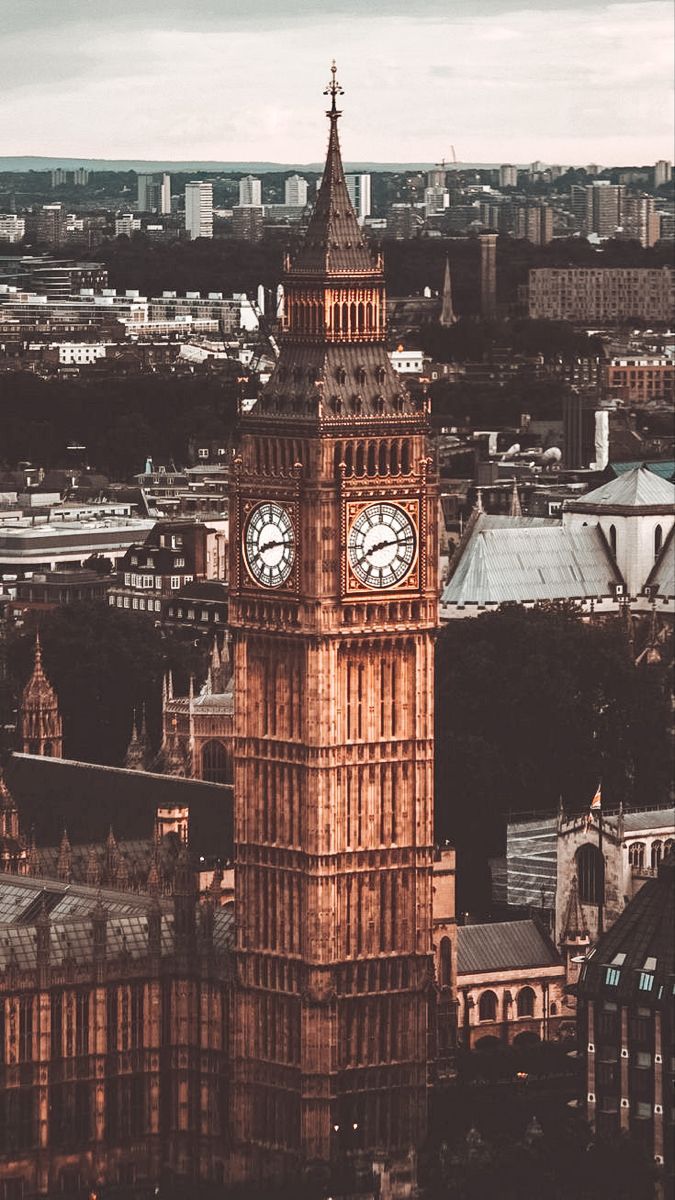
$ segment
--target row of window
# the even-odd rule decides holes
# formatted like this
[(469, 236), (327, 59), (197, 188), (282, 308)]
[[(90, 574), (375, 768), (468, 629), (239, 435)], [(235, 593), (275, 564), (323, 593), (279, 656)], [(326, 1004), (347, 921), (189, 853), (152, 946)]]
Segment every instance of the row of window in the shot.
[(142, 597), (116, 596), (109, 595), (109, 606), (114, 606), (120, 608), (160, 613), (162, 608), (160, 599), (154, 600), (151, 598), (146, 599)]
[[(652, 842), (650, 850), (650, 864), (652, 869), (656, 869), (664, 857), (669, 853), (673, 846), (673, 839), (669, 838), (663, 843), (657, 839)], [(628, 845), (628, 853), (629, 863), (632, 868), (641, 869), (645, 867), (645, 857), (646, 845), (642, 842), (634, 842)]]
[[(480, 1021), (493, 1021), (497, 1020), (498, 998), (495, 992), (491, 990), (486, 990), (480, 994), (478, 1008)], [(518, 1017), (534, 1017), (535, 993), (531, 987), (525, 986), (519, 991), (516, 1002), (516, 1009)], [(554, 1006), (551, 1006), (551, 1012), (554, 1013)]]

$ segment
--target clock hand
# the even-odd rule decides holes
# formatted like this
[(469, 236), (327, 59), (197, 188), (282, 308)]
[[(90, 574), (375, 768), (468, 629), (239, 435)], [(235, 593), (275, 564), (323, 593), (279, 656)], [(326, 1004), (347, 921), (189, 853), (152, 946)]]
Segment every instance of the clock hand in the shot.
[(412, 541), (410, 534), (402, 538), (397, 536), (392, 540), (382, 541), (369, 548), (364, 554), (359, 557), (357, 561), (360, 563), (373, 554), (387, 547), (397, 545), (403, 545)]
[(282, 539), (281, 541), (274, 541), (266, 543), (258, 548), (256, 557), (261, 557), (266, 552), (272, 549), (289, 546), (291, 543)]

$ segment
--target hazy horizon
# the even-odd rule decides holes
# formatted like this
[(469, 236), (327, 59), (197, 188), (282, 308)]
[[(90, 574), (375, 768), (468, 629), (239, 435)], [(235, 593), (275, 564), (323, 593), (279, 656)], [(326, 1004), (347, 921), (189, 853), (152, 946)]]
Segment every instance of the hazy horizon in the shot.
[(335, 0), (330, 14), (309, 0), (250, 0), (243, 12), (229, 0), (196, 0), (190, 9), (174, 0), (119, 0), (113, 7), (101, 2), (26, 0), (5, 13), (0, 113), (6, 157), (56, 157), (67, 142), (69, 159), (242, 162), (269, 161), (307, 165), (321, 161), (326, 139), (323, 91), (333, 56), (345, 91), (341, 132), (345, 158), (351, 162), (420, 163), (456, 158), (470, 163), (529, 162), (537, 159), (556, 164), (632, 165), (672, 158), (673, 12), (667, 0), (638, 0), (632, 2), (561, 0), (475, 0), (469, 7), (452, 0), (372, 0), (366, 10), (360, 0)]

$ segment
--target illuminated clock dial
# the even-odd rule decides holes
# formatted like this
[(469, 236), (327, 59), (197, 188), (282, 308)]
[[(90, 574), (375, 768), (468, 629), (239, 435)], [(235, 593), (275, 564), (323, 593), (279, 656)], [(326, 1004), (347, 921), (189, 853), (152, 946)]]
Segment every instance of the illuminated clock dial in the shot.
[(409, 572), (413, 564), (416, 547), (416, 532), (412, 519), (406, 511), (397, 505), (388, 503), (374, 503), (362, 510), (355, 519), (349, 531), (347, 549), (350, 568), (360, 583), (368, 587), (380, 589), (392, 587), (401, 582)]
[(279, 587), (287, 581), (292, 571), (295, 558), (295, 534), (290, 514), (284, 507), (275, 503), (269, 502), (260, 504), (253, 509), (246, 526), (244, 551), (248, 569), (257, 582), (266, 587)]

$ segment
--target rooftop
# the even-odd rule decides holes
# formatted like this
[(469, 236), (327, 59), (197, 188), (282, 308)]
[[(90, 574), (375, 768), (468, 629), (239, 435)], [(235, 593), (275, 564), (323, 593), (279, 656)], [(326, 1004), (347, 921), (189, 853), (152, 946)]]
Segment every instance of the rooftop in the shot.
[(672, 1004), (675, 966), (675, 856), (672, 852), (660, 865), (657, 878), (647, 880), (610, 929), (600, 940), (582, 968), (579, 984), (579, 994), (587, 996), (604, 995), (605, 999), (645, 1004), (662, 1002)]
[(583, 512), (604, 509), (610, 511), (629, 508), (634, 510), (660, 508), (672, 509), (675, 502), (675, 486), (643, 463), (619, 474), (617, 478), (610, 480), (583, 496), (566, 502), (566, 510)]
[(470, 975), (538, 967), (559, 966), (561, 961), (556, 949), (543, 929), (535, 920), (528, 920), (458, 926), (458, 975)]
[(494, 605), (510, 602), (523, 603), (551, 600), (596, 598), (610, 596), (613, 584), (623, 582), (600, 530), (595, 526), (569, 528), (545, 518), (501, 517), (479, 514), (472, 531), (451, 569), (451, 575), (442, 594), (441, 606)]

